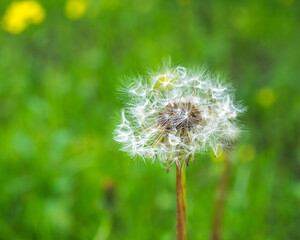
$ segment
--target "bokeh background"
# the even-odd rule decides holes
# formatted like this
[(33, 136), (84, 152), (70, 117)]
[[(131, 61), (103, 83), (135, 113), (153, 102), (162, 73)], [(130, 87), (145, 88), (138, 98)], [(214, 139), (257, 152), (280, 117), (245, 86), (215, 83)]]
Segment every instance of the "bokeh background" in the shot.
[[(171, 57), (174, 64), (186, 66), (206, 64), (210, 70), (225, 73), (237, 91), (237, 97), (249, 108), (240, 121), (244, 124), (245, 132), (234, 152), (222, 235), (224, 240), (265, 240), (300, 239), (300, 66), (300, 2), (296, 0), (260, 0), (242, 1), (150, 0), (146, 1), (132, 0), (67, 0), (21, 1), (1, 0), (0, 5), (0, 233), (0, 239), (87, 239), (102, 240), (115, 239), (170, 240), (175, 238), (176, 216), (175, 169), (171, 169), (169, 174), (157, 163), (152, 164), (131, 160), (112, 139), (112, 132), (118, 120), (117, 116), (121, 106), (117, 91), (125, 76), (145, 72), (158, 66), (164, 58)], [(205, 240), (210, 238), (211, 227), (217, 188), (224, 162), (222, 158), (216, 159), (209, 153), (198, 158), (187, 170), (187, 195), (188, 235), (191, 240)]]

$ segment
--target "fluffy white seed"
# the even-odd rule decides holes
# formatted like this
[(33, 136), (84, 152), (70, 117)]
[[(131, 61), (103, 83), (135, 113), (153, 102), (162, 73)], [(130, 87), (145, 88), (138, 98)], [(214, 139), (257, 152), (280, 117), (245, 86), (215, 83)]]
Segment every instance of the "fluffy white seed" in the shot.
[(228, 86), (221, 84), (219, 78), (215, 77), (203, 70), (197, 71), (190, 71), (185, 68), (180, 66), (172, 68), (169, 64), (165, 70), (157, 74), (150, 74), (143, 78), (134, 79), (134, 83), (128, 86), (126, 94), (128, 98), (125, 108), (122, 111), (122, 120), (114, 132), (114, 139), (122, 144), (122, 150), (127, 152), (132, 156), (138, 155), (144, 158), (158, 159), (164, 163), (171, 164), (175, 161), (178, 165), (196, 153), (212, 149), (216, 155), (220, 155), (223, 149), (236, 140), (241, 130), (237, 126), (237, 116), (245, 110), (233, 101), (232, 91)]

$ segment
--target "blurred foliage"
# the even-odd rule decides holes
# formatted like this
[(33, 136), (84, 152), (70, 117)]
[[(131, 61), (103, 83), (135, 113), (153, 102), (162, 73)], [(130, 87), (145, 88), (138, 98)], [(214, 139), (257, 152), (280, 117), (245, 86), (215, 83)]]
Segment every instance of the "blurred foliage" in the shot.
[[(167, 0), (131, 1), (111, 0), (27, 1), (34, 5), (30, 10), (19, 9), (21, 2), (14, 3), (9, 0), (0, 0), (1, 31), (0, 37), (0, 239), (146, 239), (172, 240), (175, 236), (175, 225), (176, 205), (174, 168), (169, 174), (156, 163), (152, 165), (132, 160), (118, 149), (118, 145), (112, 141), (112, 133), (121, 104), (116, 93), (123, 76), (146, 71), (160, 64), (163, 58), (171, 56), (174, 63), (183, 65), (206, 64), (212, 71), (221, 71), (229, 75), (232, 83), (236, 87), (238, 96), (249, 109), (241, 120), (245, 127), (245, 133), (235, 152), (224, 224), (223, 239), (264, 240), (300, 239), (300, 129), (300, 67), (300, 2), (296, 0), (207, 1), (185, 0)], [(188, 239), (209, 239), (216, 191), (222, 167), (222, 160), (213, 160), (209, 154), (197, 158), (187, 170)], [(13, 10), (18, 14), (11, 16)]]

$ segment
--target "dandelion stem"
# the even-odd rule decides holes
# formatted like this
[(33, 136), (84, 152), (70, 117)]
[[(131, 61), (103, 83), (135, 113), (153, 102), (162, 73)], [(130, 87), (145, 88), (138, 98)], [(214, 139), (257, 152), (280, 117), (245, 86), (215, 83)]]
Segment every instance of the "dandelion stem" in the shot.
[(230, 164), (229, 153), (227, 153), (224, 162), (224, 168), (220, 179), (216, 202), (215, 206), (215, 210), (213, 218), (212, 233), (212, 240), (220, 240), (221, 234), (221, 230), (224, 212), (225, 202), (226, 204), (226, 198), (228, 186), (230, 171)]
[(186, 191), (185, 170), (185, 164), (183, 163), (180, 165), (176, 165), (176, 178), (177, 198), (177, 240), (186, 240)]

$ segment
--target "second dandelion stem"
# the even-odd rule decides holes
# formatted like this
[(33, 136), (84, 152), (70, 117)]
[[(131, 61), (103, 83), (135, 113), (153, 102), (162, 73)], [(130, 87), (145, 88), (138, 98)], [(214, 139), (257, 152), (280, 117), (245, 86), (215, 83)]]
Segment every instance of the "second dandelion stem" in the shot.
[(230, 170), (230, 163), (229, 154), (227, 154), (225, 160), (224, 164), (224, 168), (220, 181), (217, 196), (214, 215), (213, 217), (212, 234), (212, 240), (220, 240), (221, 236), (221, 230), (224, 212), (224, 209), (226, 201), (229, 180)]
[(185, 164), (181, 164), (180, 166), (176, 165), (176, 179), (177, 199), (177, 235), (176, 239), (179, 240), (186, 240), (186, 191), (185, 170)]

